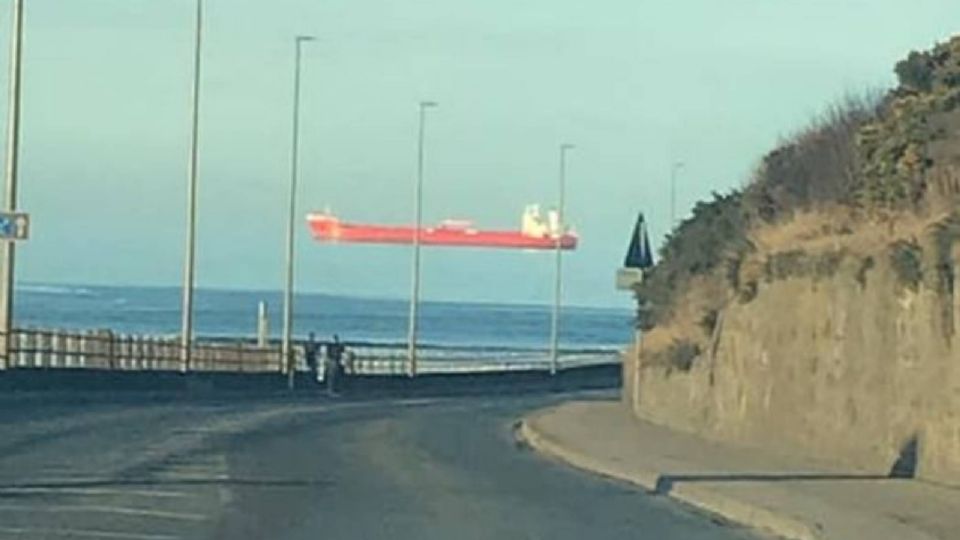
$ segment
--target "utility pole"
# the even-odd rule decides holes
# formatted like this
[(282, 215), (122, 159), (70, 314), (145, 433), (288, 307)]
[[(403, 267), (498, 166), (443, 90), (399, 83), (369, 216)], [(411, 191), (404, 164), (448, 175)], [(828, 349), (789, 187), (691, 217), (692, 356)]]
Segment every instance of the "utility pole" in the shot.
[(183, 282), (181, 345), (181, 372), (186, 372), (190, 369), (193, 337), (193, 304), (195, 283), (196, 249), (197, 185), (200, 90), (202, 23), (203, 0), (196, 0), (194, 61), (193, 68), (190, 157), (188, 166), (187, 219)]
[(294, 85), (293, 104), (291, 166), (287, 231), (286, 238), (286, 276), (284, 294), (283, 318), (281, 355), (287, 371), (289, 389), (294, 389), (296, 365), (292, 349), (293, 301), (295, 250), (296, 204), (299, 169), (299, 122), (302, 43), (316, 40), (313, 36), (300, 35), (295, 37)]
[(418, 169), (414, 193), (414, 224), (412, 286), (409, 312), (408, 341), (408, 374), (411, 378), (417, 375), (417, 346), (418, 316), (420, 285), (420, 272), (422, 212), (422, 201), (424, 162), (424, 150), (426, 110), (433, 107), (437, 107), (437, 103), (430, 101), (422, 101), (419, 105)]
[(562, 240), (565, 233), (565, 202), (566, 180), (566, 153), (575, 147), (571, 144), (561, 144), (560, 149), (559, 174), (559, 199), (557, 211), (557, 226), (558, 230), (554, 232), (555, 240), (555, 290), (551, 324), (550, 359), (550, 374), (555, 376), (559, 368), (559, 329), (560, 311), (562, 299)]
[[(13, 0), (12, 17), (13, 22), (9, 71), (9, 101), (5, 177), (5, 196), (4, 209), (10, 213), (17, 210), (17, 188), (19, 160), (21, 104), (21, 68), (23, 37), (23, 0)], [(0, 369), (10, 368), (11, 353), (15, 259), (15, 245), (13, 241), (2, 242), (2, 267), (0, 267), (0, 329), (3, 333), (2, 338)]]

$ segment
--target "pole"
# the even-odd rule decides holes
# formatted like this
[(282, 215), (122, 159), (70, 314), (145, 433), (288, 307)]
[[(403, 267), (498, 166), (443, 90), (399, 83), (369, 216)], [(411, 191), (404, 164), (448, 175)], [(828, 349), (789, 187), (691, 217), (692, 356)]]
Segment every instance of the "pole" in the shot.
[(420, 283), (421, 251), (422, 202), (424, 164), (424, 149), (426, 109), (437, 106), (435, 102), (424, 101), (419, 104), (419, 123), (417, 176), (414, 193), (414, 223), (412, 277), (412, 287), (409, 311), (408, 342), (408, 374), (411, 378), (417, 375), (417, 342)]
[(684, 162), (673, 162), (671, 170), (670, 203), (670, 228), (674, 227), (676, 224), (676, 181), (678, 172), (684, 166)]
[(268, 345), (269, 335), (269, 321), (267, 311), (267, 303), (261, 300), (258, 305), (257, 324), (257, 347), (264, 348)]
[(187, 209), (187, 224), (183, 284), (181, 343), (181, 372), (187, 372), (190, 368), (193, 337), (193, 305), (195, 282), (197, 195), (197, 178), (199, 127), (200, 85), (203, 0), (196, 0), (195, 31), (194, 63), (192, 87), (191, 140), (188, 170)]
[(550, 375), (556, 375), (559, 365), (559, 330), (560, 310), (562, 298), (562, 239), (565, 232), (565, 202), (566, 180), (566, 152), (575, 147), (570, 144), (562, 144), (560, 148), (559, 179), (559, 199), (557, 213), (557, 224), (558, 230), (554, 232), (555, 240), (555, 283), (554, 300), (551, 323), (550, 362)]
[(291, 167), (291, 174), (289, 192), (288, 220), (286, 238), (286, 276), (284, 292), (284, 300), (282, 338), (281, 350), (288, 377), (288, 388), (293, 390), (295, 382), (295, 362), (291, 346), (293, 315), (294, 260), (294, 235), (296, 223), (296, 200), (298, 180), (299, 128), (299, 119), (302, 43), (315, 40), (312, 36), (295, 36), (294, 89), (293, 100)]
[[(5, 198), (4, 209), (10, 212), (17, 211), (17, 189), (20, 137), (21, 95), (21, 68), (23, 37), (23, 0), (13, 0), (12, 19), (13, 23), (9, 75), (9, 101), (5, 177)], [(3, 261), (0, 270), (0, 329), (3, 333), (0, 348), (0, 369), (6, 369), (11, 365), (10, 356), (11, 351), (13, 307), (15, 248), (13, 241), (2, 242)]]

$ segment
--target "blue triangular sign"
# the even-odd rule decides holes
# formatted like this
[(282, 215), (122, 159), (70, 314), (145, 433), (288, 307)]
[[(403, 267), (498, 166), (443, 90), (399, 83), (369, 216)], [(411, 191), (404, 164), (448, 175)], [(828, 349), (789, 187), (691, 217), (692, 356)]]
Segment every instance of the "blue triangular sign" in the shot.
[(643, 270), (650, 268), (654, 264), (648, 235), (643, 213), (641, 212), (638, 217), (625, 259), (624, 263), (624, 267), (631, 268), (637, 268)]

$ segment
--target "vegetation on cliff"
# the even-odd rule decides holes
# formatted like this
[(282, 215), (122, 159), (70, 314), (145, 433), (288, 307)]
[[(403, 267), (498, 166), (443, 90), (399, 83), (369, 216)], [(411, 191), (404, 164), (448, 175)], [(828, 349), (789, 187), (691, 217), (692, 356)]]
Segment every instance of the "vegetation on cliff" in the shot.
[[(833, 240), (831, 247), (814, 254), (788, 245), (776, 246), (764, 241), (770, 229), (785, 228), (803, 214), (817, 214), (817, 219), (806, 220), (796, 239), (852, 237), (865, 228), (893, 230), (903, 217), (935, 216), (936, 284), (952, 287), (954, 270), (950, 253), (960, 234), (960, 218), (953, 209), (960, 198), (960, 35), (925, 52), (913, 52), (894, 67), (900, 83), (890, 92), (848, 97), (827, 109), (825, 113), (764, 157), (747, 186), (696, 204), (690, 217), (675, 227), (660, 250), (660, 259), (637, 291), (639, 325), (646, 330), (670, 325), (679, 315), (697, 322), (666, 342), (664, 349), (676, 348), (677, 339), (690, 340), (691, 329), (700, 328), (696, 341), (709, 340), (719, 312), (729, 301), (750, 302), (762, 282), (802, 274), (814, 277), (832, 273), (851, 252)], [(882, 241), (906, 288), (917, 288), (923, 279), (923, 254), (913, 238), (887, 238)], [(876, 254), (859, 255), (857, 280), (864, 284)], [(691, 310), (682, 300), (692, 288), (712, 291)], [(689, 369), (689, 346), (677, 361)]]

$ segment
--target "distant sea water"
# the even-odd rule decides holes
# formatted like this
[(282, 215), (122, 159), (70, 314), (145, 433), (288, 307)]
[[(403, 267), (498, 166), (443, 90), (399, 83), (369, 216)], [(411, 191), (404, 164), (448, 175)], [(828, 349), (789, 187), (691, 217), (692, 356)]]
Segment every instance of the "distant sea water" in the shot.
[[(181, 289), (174, 287), (95, 286), (63, 286), (20, 284), (16, 287), (14, 323), (17, 327), (54, 328), (68, 330), (105, 329), (134, 334), (175, 335), (180, 331)], [(514, 350), (544, 349), (548, 346), (551, 306), (426, 301), (420, 305), (420, 342), (427, 346)], [(313, 331), (322, 341), (337, 333), (342, 340), (355, 343), (400, 344), (406, 340), (409, 304), (405, 300), (367, 298), (320, 294), (298, 294), (295, 299), (295, 334), (300, 338)], [(271, 335), (278, 338), (281, 328), (281, 294), (276, 292), (211, 289), (198, 289), (195, 298), (195, 333), (200, 337), (249, 337), (255, 335), (258, 303), (267, 301)], [(632, 341), (632, 313), (625, 309), (587, 308), (569, 306), (562, 311), (560, 348), (568, 352), (615, 351)]]

